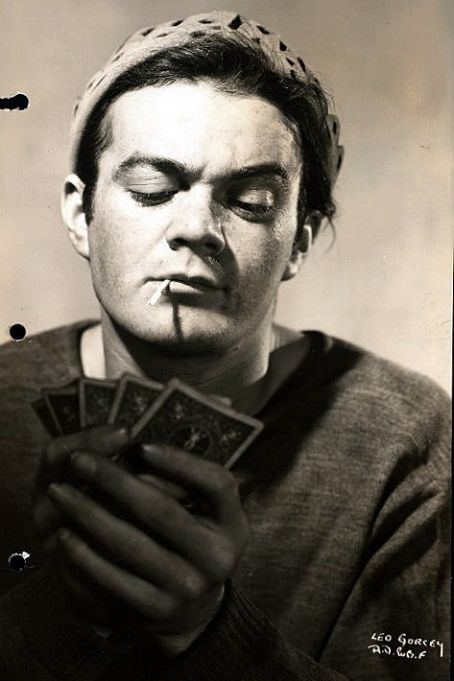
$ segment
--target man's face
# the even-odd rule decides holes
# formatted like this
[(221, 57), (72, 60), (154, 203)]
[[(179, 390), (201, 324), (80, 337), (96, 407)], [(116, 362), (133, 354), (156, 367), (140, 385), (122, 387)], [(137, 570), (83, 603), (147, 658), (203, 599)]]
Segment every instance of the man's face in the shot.
[[(148, 87), (122, 95), (109, 109), (112, 142), (100, 158), (98, 180), (94, 197), (94, 216), (88, 227), (89, 253), (94, 289), (105, 311), (118, 324), (138, 338), (152, 342), (166, 350), (193, 353), (225, 350), (237, 345), (271, 320), (277, 289), (290, 258), (296, 230), (301, 161), (296, 136), (277, 107), (257, 97), (227, 94), (208, 84), (178, 82), (167, 86)], [(146, 303), (164, 279), (172, 280), (168, 288), (153, 307)]]

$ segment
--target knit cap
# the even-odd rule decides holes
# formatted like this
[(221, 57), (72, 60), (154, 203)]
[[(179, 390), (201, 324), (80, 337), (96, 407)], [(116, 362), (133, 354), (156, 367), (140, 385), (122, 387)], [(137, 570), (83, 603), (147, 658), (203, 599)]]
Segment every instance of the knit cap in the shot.
[[(111, 56), (103, 68), (94, 75), (87, 85), (84, 92), (75, 103), (70, 130), (70, 166), (75, 170), (82, 137), (89, 118), (97, 104), (115, 81), (125, 72), (165, 48), (182, 45), (206, 35), (216, 35), (237, 37), (239, 43), (244, 44), (245, 40), (257, 44), (268, 58), (276, 72), (303, 82), (318, 81), (316, 77), (297, 53), (283, 41), (279, 35), (260, 24), (234, 12), (224, 11), (210, 11), (138, 30), (129, 37)], [(331, 181), (333, 185), (339, 170), (343, 155), (343, 147), (339, 146), (339, 121), (335, 115), (328, 113), (326, 121), (331, 141)]]

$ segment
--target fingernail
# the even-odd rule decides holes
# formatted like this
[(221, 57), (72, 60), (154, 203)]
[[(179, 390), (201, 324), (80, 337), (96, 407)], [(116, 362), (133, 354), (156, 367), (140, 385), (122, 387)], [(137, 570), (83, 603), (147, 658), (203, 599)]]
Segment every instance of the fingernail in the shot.
[(50, 497), (57, 501), (64, 501), (68, 499), (68, 497), (72, 497), (72, 492), (69, 486), (57, 483), (53, 483), (47, 488), (47, 492)]
[(109, 453), (112, 450), (122, 449), (130, 443), (130, 430), (124, 426), (120, 428), (112, 425), (104, 425), (88, 429), (86, 433), (86, 441), (84, 449), (91, 451), (95, 451), (101, 454)]
[(97, 470), (97, 463), (94, 458), (89, 455), (81, 453), (75, 453), (71, 455), (71, 464), (75, 470), (83, 476), (83, 477), (90, 478), (94, 476)]
[(65, 528), (64, 528), (57, 530), (57, 533), (59, 540), (64, 541), (68, 540), (71, 538), (71, 534), (69, 530)]
[(129, 441), (130, 437), (130, 429), (127, 427), (123, 427), (119, 428), (116, 428), (112, 434), (112, 439), (114, 444), (115, 444), (119, 447), (124, 446)]
[(150, 454), (152, 456), (156, 456), (160, 454), (162, 450), (162, 446), (154, 444), (150, 444), (146, 443), (148, 444), (143, 444), (141, 445), (141, 449), (142, 453), (146, 455)]

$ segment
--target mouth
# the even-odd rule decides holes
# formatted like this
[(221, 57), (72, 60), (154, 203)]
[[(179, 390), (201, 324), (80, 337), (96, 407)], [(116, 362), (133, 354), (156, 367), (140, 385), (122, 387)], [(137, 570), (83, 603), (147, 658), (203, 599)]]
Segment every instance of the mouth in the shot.
[(169, 281), (168, 291), (172, 292), (179, 290), (198, 290), (202, 292), (207, 291), (221, 291), (226, 288), (219, 282), (213, 278), (202, 276), (190, 276), (182, 274), (166, 274), (149, 281), (159, 283), (168, 279)]
[(213, 278), (202, 276), (191, 276), (183, 274), (167, 274), (151, 279), (147, 279), (147, 283), (151, 284), (154, 290), (153, 294), (148, 301), (149, 305), (153, 306), (162, 298), (171, 298), (174, 296), (181, 298), (182, 302), (186, 299), (194, 302), (198, 298), (201, 300), (215, 296), (217, 297), (224, 292), (225, 288)]

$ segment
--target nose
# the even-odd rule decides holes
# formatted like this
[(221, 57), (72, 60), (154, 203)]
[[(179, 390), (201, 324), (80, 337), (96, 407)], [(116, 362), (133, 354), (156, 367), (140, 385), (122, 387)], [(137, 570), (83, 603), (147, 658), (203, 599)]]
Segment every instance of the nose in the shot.
[(172, 250), (176, 250), (187, 247), (201, 255), (216, 257), (222, 252), (226, 244), (222, 226), (222, 220), (209, 190), (191, 188), (181, 196), (182, 200), (178, 212), (166, 232), (166, 240)]

